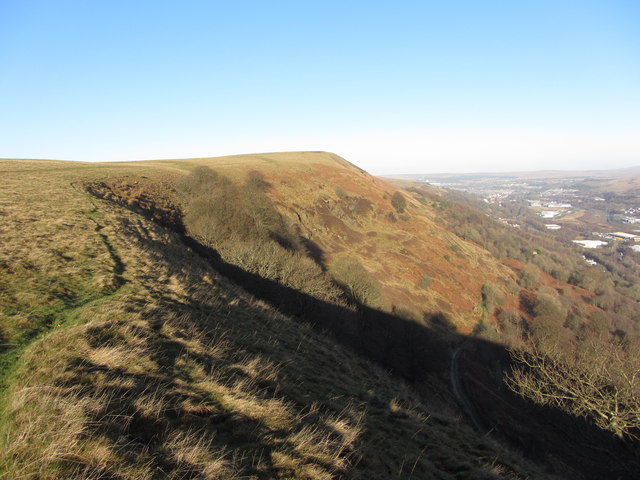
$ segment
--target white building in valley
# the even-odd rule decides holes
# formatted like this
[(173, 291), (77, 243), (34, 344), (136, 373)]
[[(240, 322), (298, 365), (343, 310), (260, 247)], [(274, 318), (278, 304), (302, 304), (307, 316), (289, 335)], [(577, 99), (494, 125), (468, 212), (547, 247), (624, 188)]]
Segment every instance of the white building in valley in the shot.
[(573, 240), (573, 242), (582, 246), (585, 248), (595, 249), (595, 248), (606, 245), (609, 243), (604, 241), (598, 240)]

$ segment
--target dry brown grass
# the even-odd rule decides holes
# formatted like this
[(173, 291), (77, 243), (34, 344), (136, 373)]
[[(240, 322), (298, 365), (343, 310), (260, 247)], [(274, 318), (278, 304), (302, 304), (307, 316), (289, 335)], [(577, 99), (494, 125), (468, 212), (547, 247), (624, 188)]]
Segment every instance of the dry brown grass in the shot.
[[(46, 324), (37, 337), (27, 337), (7, 379), (0, 425), (0, 478), (117, 478), (121, 479), (194, 478), (388, 479), (393, 478), (543, 478), (542, 474), (517, 456), (478, 436), (452, 416), (433, 410), (403, 383), (319, 333), (276, 312), (220, 276), (182, 244), (175, 235), (133, 213), (89, 197), (74, 184), (111, 175), (137, 175), (142, 166), (88, 166), (56, 163), (11, 164), (0, 206), (11, 223), (2, 223), (3, 256), (16, 274), (3, 269), (3, 329), (53, 315), (54, 325)], [(156, 163), (144, 163), (144, 176), (163, 175), (165, 170)], [(51, 241), (24, 243), (53, 230)], [(46, 192), (58, 192), (60, 203), (45, 201)], [(433, 383), (434, 396), (448, 396), (444, 388)], [(71, 290), (73, 301), (65, 299), (60, 284)], [(42, 291), (44, 302), (28, 294)], [(165, 168), (174, 170), (178, 164), (170, 161)]]
[[(469, 332), (482, 316), (477, 306), (481, 302), (481, 286), (485, 279), (499, 281), (513, 276), (512, 272), (494, 260), (488, 252), (450, 232), (438, 222), (438, 213), (407, 194), (407, 219), (389, 223), (388, 214), (395, 212), (390, 200), (398, 188), (384, 180), (373, 177), (335, 155), (319, 152), (283, 153), (190, 159), (170, 162), (171, 166), (188, 170), (200, 167), (208, 167), (229, 178), (237, 185), (243, 185), (249, 172), (258, 172), (272, 187), (264, 191), (292, 226), (321, 249), (328, 268), (342, 255), (358, 262), (382, 284), (382, 300), (378, 305), (408, 307), (421, 317), (423, 312), (446, 312), (453, 324)], [(419, 281), (426, 273), (434, 279), (429, 289), (419, 287)], [(244, 267), (259, 265), (254, 259), (242, 259)], [(358, 202), (365, 203), (367, 208), (360, 208)], [(155, 166), (167, 165), (156, 161)]]
[[(166, 440), (165, 447), (169, 452), (170, 458), (178, 465), (178, 469), (186, 472), (191, 471), (201, 472), (203, 478), (211, 479), (222, 478), (231, 480), (237, 478), (230, 461), (226, 459), (227, 455), (222, 451), (215, 451), (211, 446), (212, 441), (205, 431), (188, 431), (170, 434)], [(171, 476), (175, 478), (185, 478), (177, 472)]]

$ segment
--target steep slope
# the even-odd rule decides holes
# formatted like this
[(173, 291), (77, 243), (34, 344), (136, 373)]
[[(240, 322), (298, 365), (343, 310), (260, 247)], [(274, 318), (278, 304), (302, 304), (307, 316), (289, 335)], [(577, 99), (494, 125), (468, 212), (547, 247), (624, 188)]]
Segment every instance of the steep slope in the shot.
[[(320, 333), (281, 314), (228, 281), (184, 243), (180, 234), (132, 211), (142, 204), (161, 221), (173, 212), (172, 186), (191, 166), (213, 160), (105, 165), (58, 162), (2, 160), (3, 188), (0, 192), (0, 321), (3, 359), (0, 448), (0, 475), (4, 478), (309, 478), (545, 478), (538, 469), (461, 423), (454, 408), (429, 405), (404, 383)], [(360, 219), (313, 210), (312, 198), (326, 199), (329, 212), (341, 207), (338, 193), (319, 191), (293, 208), (282, 200), (278, 207), (296, 217), (302, 230), (306, 219), (326, 219), (327, 225), (309, 233), (326, 254), (329, 266), (348, 251), (379, 276), (388, 301), (394, 301), (399, 290), (382, 272), (373, 263), (362, 251), (371, 226), (399, 229), (389, 244), (398, 249), (412, 234), (407, 221), (386, 222), (391, 187), (383, 185), (372, 210)], [(297, 182), (299, 171), (307, 169), (312, 177), (331, 164), (344, 169), (336, 180), (349, 199), (362, 194), (355, 186), (371, 188), (378, 182), (344, 162), (322, 154), (306, 154), (304, 163), (288, 156), (265, 156), (263, 174), (269, 183), (281, 185), (287, 195), (305, 190), (302, 182), (288, 185), (275, 177), (277, 169), (286, 170), (284, 182)], [(84, 185), (102, 183), (129, 185), (130, 209), (92, 197)], [(256, 157), (219, 160), (230, 175), (245, 176), (247, 168), (256, 169)], [(329, 216), (338, 218), (354, 232), (366, 232), (353, 244), (331, 234)], [(480, 268), (484, 254), (461, 244), (462, 253), (452, 264)], [(431, 232), (437, 252), (457, 240), (434, 225)], [(444, 384), (430, 385), (441, 404), (453, 403)], [(411, 203), (406, 214), (416, 216), (427, 229), (429, 217)], [(451, 312), (461, 317), (471, 306)], [(266, 192), (276, 198), (279, 187)]]
[[(571, 241), (572, 236), (563, 238), (550, 233), (527, 206), (517, 202), (487, 203), (474, 196), (440, 190), (426, 185), (399, 181), (406, 191), (421, 202), (440, 206), (442, 218), (451, 230), (484, 246), (500, 261), (518, 275), (519, 305), (496, 296), (492, 288), (482, 289), (488, 313), (493, 313), (495, 323), (482, 329), (480, 336), (514, 347), (506, 359), (503, 352), (475, 348), (473, 355), (462, 355), (461, 369), (467, 372), (466, 392), (474, 401), (474, 409), (495, 432), (501, 431), (525, 449), (543, 448), (582, 471), (582, 475), (595, 478), (635, 478), (639, 463), (640, 415), (640, 360), (638, 356), (640, 341), (639, 307), (634, 287), (638, 282), (638, 257), (626, 254), (623, 245), (613, 245), (595, 254), (579, 251)], [(520, 399), (508, 398), (509, 389), (518, 392)], [(583, 253), (597, 262), (595, 266), (586, 263)], [(537, 431), (536, 435), (518, 433), (527, 430)], [(505, 223), (495, 222), (494, 218), (508, 219)], [(533, 403), (527, 406), (522, 402), (523, 397)], [(573, 439), (569, 449), (565, 438)]]
[(515, 278), (511, 270), (501, 265), (484, 250), (452, 233), (439, 220), (437, 210), (404, 194), (406, 205), (401, 212), (393, 206), (393, 196), (399, 188), (367, 173), (334, 154), (319, 152), (296, 152), (298, 153), (246, 155), (206, 159), (191, 159), (171, 164), (189, 171), (196, 166), (206, 166), (229, 177), (239, 184), (245, 182), (248, 175), (260, 176), (268, 186), (265, 191), (314, 253), (315, 257), (324, 268), (331, 269), (342, 264), (355, 262), (363, 266), (381, 285), (381, 294), (375, 306), (402, 314), (420, 322), (427, 322), (433, 315), (442, 315), (462, 332), (469, 333), (481, 320), (483, 315), (481, 289), (485, 282), (496, 283), (508, 295)]

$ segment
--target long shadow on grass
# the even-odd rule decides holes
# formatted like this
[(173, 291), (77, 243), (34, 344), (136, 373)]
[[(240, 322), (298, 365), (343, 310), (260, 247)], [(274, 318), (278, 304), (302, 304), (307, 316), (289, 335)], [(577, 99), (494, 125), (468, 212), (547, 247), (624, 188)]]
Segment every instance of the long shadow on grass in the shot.
[[(224, 407), (213, 400), (210, 392), (193, 386), (188, 372), (179, 368), (169, 368), (168, 364), (175, 360), (184, 350), (166, 351), (160, 343), (166, 375), (133, 374), (121, 369), (99, 365), (80, 357), (73, 366), (75, 371), (81, 375), (101, 373), (102, 389), (107, 389), (110, 395), (88, 427), (92, 434), (104, 436), (119, 454), (126, 465), (140, 461), (140, 456), (158, 472), (171, 472), (178, 478), (202, 478), (199, 466), (183, 461), (166, 447), (168, 434), (178, 432), (199, 436), (208, 434), (214, 442), (207, 446), (215, 452), (239, 446), (245, 447), (244, 455), (253, 461), (241, 462), (245, 472), (263, 480), (274, 478), (275, 472), (271, 463), (271, 451), (286, 441), (286, 434), (271, 431), (263, 422), (245, 415), (226, 412)], [(92, 473), (98, 478), (120, 478), (117, 470), (105, 465), (87, 465), (86, 473)], [(213, 367), (211, 359), (204, 356), (195, 360), (191, 351), (192, 359), (204, 367)], [(261, 468), (257, 469), (254, 463), (258, 455), (262, 455)], [(85, 392), (95, 394), (97, 390), (90, 391), (91, 387), (85, 386)], [(184, 408), (185, 402), (199, 407), (195, 408)], [(74, 386), (76, 382), (72, 378), (67, 386)], [(156, 478), (166, 478), (161, 474)]]
[[(354, 310), (329, 303), (254, 274), (224, 261), (216, 251), (202, 245), (183, 234), (182, 239), (197, 254), (208, 261), (213, 268), (258, 298), (269, 303), (285, 314), (310, 324), (315, 328), (330, 334), (338, 343), (377, 363), (420, 388), (420, 382), (430, 375), (448, 376), (451, 354), (451, 346), (465, 341), (466, 347), (460, 363), (462, 382), (484, 426), (496, 436), (505, 440), (528, 457), (544, 464), (555, 473), (575, 478), (576, 474), (588, 479), (615, 478), (633, 478), (640, 465), (635, 446), (623, 443), (614, 436), (582, 419), (570, 416), (556, 409), (539, 406), (512, 393), (504, 383), (504, 377), (510, 366), (509, 354), (503, 346), (486, 341), (424, 326), (397, 316), (361, 305)], [(150, 247), (162, 252), (162, 244)]]
[[(351, 309), (329, 303), (244, 270), (223, 260), (218, 252), (199, 243), (187, 235), (183, 225), (163, 223), (178, 234), (184, 243), (220, 273), (233, 281), (256, 297), (268, 303), (286, 315), (310, 324), (315, 328), (329, 334), (340, 344), (377, 363), (421, 389), (421, 381), (431, 375), (448, 375), (452, 346), (465, 343), (466, 348), (460, 363), (462, 382), (482, 424), (491, 432), (534, 460), (543, 464), (552, 472), (567, 478), (599, 479), (604, 478), (633, 478), (640, 467), (637, 445), (622, 442), (613, 435), (580, 418), (570, 416), (556, 409), (538, 406), (513, 394), (505, 385), (504, 379), (511, 366), (509, 355), (504, 346), (482, 340), (428, 327), (406, 319), (361, 305)], [(161, 254), (165, 252), (161, 243), (141, 236), (140, 241)], [(167, 257), (167, 264), (171, 265), (172, 259)], [(136, 210), (148, 217), (144, 211)]]
[(9, 343), (8, 336), (5, 335), (2, 326), (0, 326), (0, 354), (4, 353), (12, 344)]

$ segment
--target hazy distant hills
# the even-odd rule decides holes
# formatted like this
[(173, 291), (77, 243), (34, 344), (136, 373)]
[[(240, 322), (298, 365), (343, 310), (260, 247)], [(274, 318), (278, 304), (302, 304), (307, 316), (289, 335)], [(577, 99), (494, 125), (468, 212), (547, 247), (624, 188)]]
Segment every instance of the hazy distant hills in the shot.
[(553, 170), (531, 171), (495, 172), (445, 173), (413, 174), (399, 174), (385, 175), (382, 177), (403, 179), (415, 181), (425, 181), (432, 179), (439, 181), (452, 181), (461, 179), (470, 180), (475, 179), (475, 180), (495, 178), (528, 179), (553, 179), (582, 178), (613, 179), (629, 177), (636, 177), (640, 176), (640, 167), (630, 167), (621, 169), (603, 170)]

